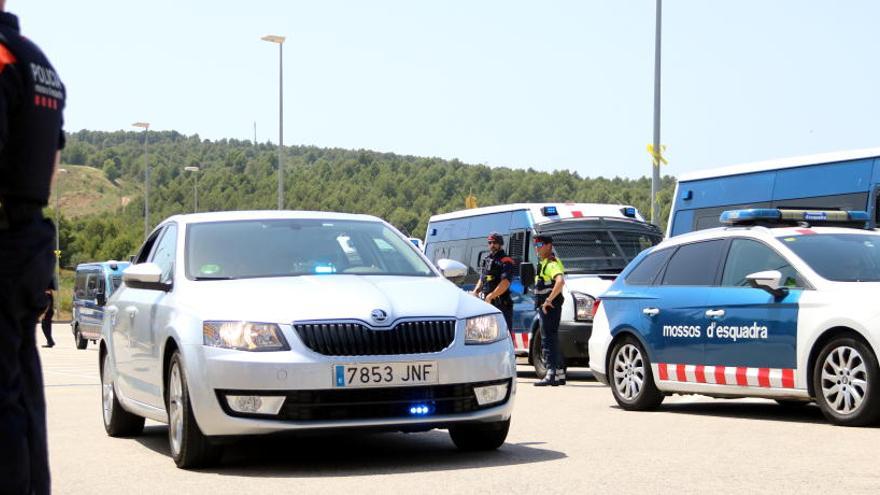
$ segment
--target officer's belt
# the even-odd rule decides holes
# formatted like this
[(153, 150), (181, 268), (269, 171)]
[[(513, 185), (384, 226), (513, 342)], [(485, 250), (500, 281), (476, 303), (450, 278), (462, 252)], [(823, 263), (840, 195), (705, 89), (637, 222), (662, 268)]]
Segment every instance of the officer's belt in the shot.
[(550, 294), (548, 293), (552, 292), (552, 287), (550, 287), (543, 289), (539, 289), (535, 288), (533, 292), (537, 295)]
[(27, 225), (42, 218), (42, 208), (38, 203), (0, 201), (0, 231), (5, 230), (10, 230)]

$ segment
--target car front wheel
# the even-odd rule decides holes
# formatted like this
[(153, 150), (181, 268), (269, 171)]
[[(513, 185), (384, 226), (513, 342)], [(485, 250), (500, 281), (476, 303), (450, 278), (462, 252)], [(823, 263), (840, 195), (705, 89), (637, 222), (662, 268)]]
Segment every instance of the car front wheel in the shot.
[(507, 420), (498, 422), (473, 424), (463, 425), (450, 427), (449, 431), (451, 439), (459, 450), (466, 451), (486, 451), (498, 449), (505, 441), (508, 434), (510, 423), (509, 417)]
[(208, 438), (201, 431), (194, 417), (188, 393), (187, 383), (182, 364), (179, 351), (175, 351), (171, 359), (166, 387), (166, 404), (168, 416), (168, 432), (170, 448), (173, 460), (179, 468), (195, 468), (209, 466), (219, 461), (222, 454), (221, 448), (212, 444)]
[(630, 410), (649, 410), (654, 409), (662, 403), (664, 396), (656, 387), (648, 358), (646, 353), (639, 342), (633, 338), (628, 336), (619, 341), (613, 348), (609, 365), (609, 380), (614, 398), (623, 409)]
[(875, 423), (880, 417), (880, 391), (877, 386), (880, 375), (877, 359), (871, 349), (861, 341), (849, 336), (842, 336), (832, 340), (820, 352), (813, 371), (813, 384), (816, 401), (825, 416), (831, 423), (844, 426), (861, 426)]

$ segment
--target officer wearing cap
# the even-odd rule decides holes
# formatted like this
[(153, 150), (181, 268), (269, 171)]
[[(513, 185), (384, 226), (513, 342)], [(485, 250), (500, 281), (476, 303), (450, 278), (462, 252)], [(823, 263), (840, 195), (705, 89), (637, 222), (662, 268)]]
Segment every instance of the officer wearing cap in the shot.
[(487, 238), (489, 250), (489, 254), (485, 256), (481, 262), (480, 278), (473, 291), (473, 295), (480, 297), (500, 310), (504, 316), (509, 332), (512, 332), (513, 303), (509, 288), (514, 276), (514, 261), (505, 252), (503, 248), (504, 239), (500, 233), (492, 232)]
[(52, 66), (37, 46), (20, 34), (17, 16), (5, 12), (5, 0), (0, 0), (0, 492), (38, 494), (50, 493), (46, 432), (45, 403), (41, 370), (36, 344), (36, 324), (38, 316), (47, 305), (45, 290), (52, 280), (54, 228), (51, 222), (42, 218), (42, 209), (48, 202), (51, 181), (63, 146), (62, 113), (65, 102), (65, 89)]
[(534, 289), (535, 303), (541, 324), (542, 336), (542, 351), (544, 356), (547, 373), (543, 379), (533, 384), (537, 386), (550, 386), (565, 385), (566, 381), (565, 372), (562, 366), (559, 348), (558, 331), (564, 297), (561, 293), (564, 285), (564, 267), (562, 263), (553, 253), (553, 240), (551, 236), (545, 235), (538, 235), (534, 237), (535, 247), (540, 259), (537, 271)]

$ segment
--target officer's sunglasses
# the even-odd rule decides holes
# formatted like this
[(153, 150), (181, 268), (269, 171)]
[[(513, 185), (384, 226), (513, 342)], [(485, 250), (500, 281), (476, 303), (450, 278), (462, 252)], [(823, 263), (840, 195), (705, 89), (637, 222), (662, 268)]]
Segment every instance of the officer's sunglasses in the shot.
[(488, 240), (488, 245), (496, 245), (500, 244), (500, 243), (496, 241), (490, 240), (489, 242)]
[(534, 244), (536, 248), (540, 248), (544, 246), (546, 244), (542, 242), (535, 242)]

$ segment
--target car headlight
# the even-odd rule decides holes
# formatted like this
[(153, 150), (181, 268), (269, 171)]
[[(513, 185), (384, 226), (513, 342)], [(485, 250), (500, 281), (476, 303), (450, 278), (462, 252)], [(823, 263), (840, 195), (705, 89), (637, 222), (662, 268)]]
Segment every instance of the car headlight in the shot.
[(491, 314), (470, 318), (466, 320), (466, 325), (465, 344), (487, 344), (499, 341), (507, 335), (502, 332), (503, 324), (502, 315)]
[(575, 309), (575, 320), (580, 321), (590, 321), (593, 317), (593, 311), (595, 300), (593, 297), (582, 293), (572, 292)]
[(246, 351), (276, 351), (289, 350), (289, 347), (280, 329), (277, 324), (234, 321), (205, 321), (203, 325), (203, 343), (208, 346)]

